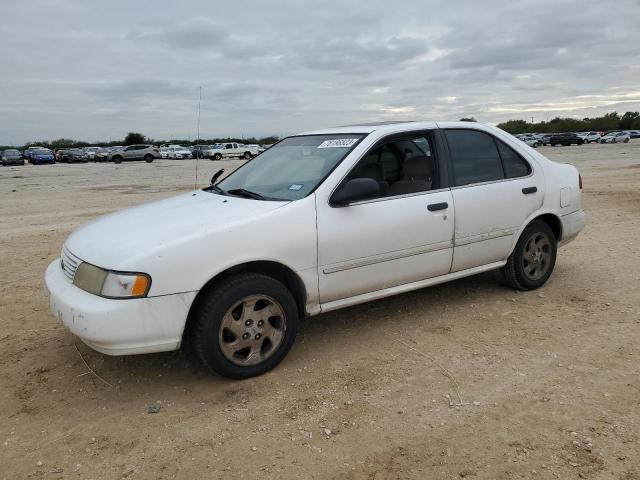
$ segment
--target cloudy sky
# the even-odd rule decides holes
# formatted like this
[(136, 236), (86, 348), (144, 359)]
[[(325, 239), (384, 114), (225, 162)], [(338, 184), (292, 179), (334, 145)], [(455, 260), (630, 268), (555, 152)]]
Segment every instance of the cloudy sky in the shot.
[(492, 124), (510, 118), (542, 120), (558, 115), (584, 117), (611, 111), (640, 110), (640, 0), (469, 1), (383, 0), (232, 1), (32, 0), (26, 1), (0, 0), (0, 145), (64, 137), (93, 141), (123, 138), (127, 131), (138, 131), (157, 139), (196, 137), (198, 93), (202, 85), (201, 133), (202, 137), (282, 135), (307, 129), (366, 121), (405, 119), (455, 119), (468, 115)]

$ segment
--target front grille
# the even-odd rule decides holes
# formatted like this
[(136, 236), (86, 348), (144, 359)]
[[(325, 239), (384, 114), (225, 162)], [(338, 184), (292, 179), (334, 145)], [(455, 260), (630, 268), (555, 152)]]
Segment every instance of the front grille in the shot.
[(65, 246), (62, 250), (61, 255), (61, 267), (64, 274), (67, 279), (72, 283), (74, 279), (76, 271), (79, 265), (82, 261), (77, 257), (70, 252)]

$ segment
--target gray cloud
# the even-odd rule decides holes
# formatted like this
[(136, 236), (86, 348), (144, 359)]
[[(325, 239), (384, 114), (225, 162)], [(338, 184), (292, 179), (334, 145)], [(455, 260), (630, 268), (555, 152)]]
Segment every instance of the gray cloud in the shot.
[(146, 41), (157, 42), (172, 48), (194, 50), (209, 50), (218, 47), (226, 40), (228, 35), (227, 31), (215, 22), (206, 18), (195, 18), (185, 21), (180, 21), (175, 24), (169, 24), (162, 26), (147, 25), (143, 21), (142, 25), (137, 25), (127, 33), (127, 38), (135, 44), (139, 41)]
[(32, 2), (4, 2), (3, 7), (0, 91), (0, 143), (18, 143), (39, 138), (75, 137), (89, 141), (121, 137), (135, 129), (155, 138), (194, 137), (199, 87), (203, 87), (201, 130), (208, 136), (286, 134), (308, 129), (364, 121), (403, 119), (455, 119), (470, 115), (491, 124), (510, 118), (596, 115), (611, 110), (640, 110), (640, 48), (634, 40), (640, 18), (637, 0), (620, 0), (613, 6), (597, 0), (513, 0), (507, 4), (500, 0), (450, 2), (410, 0), (393, 4), (380, 0), (302, 2), (295, 0), (228, 2), (224, 4), (202, 0), (145, 4), (123, 0), (88, 2), (81, 0), (36, 0)]

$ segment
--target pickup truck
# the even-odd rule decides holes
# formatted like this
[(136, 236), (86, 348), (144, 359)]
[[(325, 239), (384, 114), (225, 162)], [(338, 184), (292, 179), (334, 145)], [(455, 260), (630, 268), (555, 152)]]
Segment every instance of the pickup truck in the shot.
[(259, 149), (255, 146), (235, 143), (224, 143), (220, 144), (213, 145), (213, 154), (210, 158), (216, 160), (220, 160), (223, 158), (239, 158), (250, 159), (260, 153)]

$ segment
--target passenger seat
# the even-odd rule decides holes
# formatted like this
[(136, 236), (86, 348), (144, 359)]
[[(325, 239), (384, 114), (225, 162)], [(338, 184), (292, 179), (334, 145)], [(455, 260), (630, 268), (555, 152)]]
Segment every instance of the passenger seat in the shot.
[(389, 195), (399, 195), (431, 190), (433, 183), (433, 178), (435, 171), (433, 157), (424, 155), (411, 156), (404, 161), (403, 168), (402, 179), (392, 184), (389, 189)]

